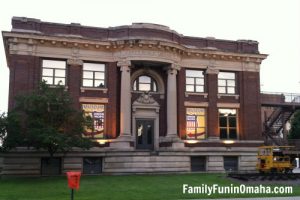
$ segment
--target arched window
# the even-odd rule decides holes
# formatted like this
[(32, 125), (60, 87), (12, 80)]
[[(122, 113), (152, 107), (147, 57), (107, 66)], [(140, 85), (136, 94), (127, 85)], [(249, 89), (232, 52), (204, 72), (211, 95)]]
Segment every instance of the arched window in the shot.
[(143, 76), (140, 76), (134, 81), (133, 88), (134, 91), (144, 91), (148, 92), (149, 91), (153, 92), (157, 92), (157, 85), (155, 80), (151, 77), (146, 75), (141, 75)]

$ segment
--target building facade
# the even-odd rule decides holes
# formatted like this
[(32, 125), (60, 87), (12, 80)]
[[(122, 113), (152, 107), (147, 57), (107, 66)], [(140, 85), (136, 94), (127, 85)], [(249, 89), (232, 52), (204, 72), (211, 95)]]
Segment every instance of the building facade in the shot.
[(162, 25), (137, 23), (127, 26), (104, 28), (89, 27), (78, 24), (63, 24), (44, 22), (37, 19), (13, 17), (11, 31), (2, 33), (4, 41), (7, 60), (10, 71), (9, 100), (9, 109), (14, 107), (14, 97), (18, 94), (37, 89), (38, 84), (43, 80), (54, 86), (58, 84), (64, 85), (74, 100), (74, 106), (93, 118), (94, 127), (85, 131), (82, 137), (88, 137), (98, 142), (98, 146), (86, 151), (75, 149), (63, 156), (57, 153), (56, 171), (51, 170), (47, 164), (47, 153), (39, 151), (20, 149), (4, 155), (3, 174), (37, 175), (51, 173), (61, 173), (68, 170), (81, 170), (85, 173), (135, 173), (158, 172), (181, 172), (198, 171), (221, 172), (228, 170), (255, 171), (257, 147), (263, 144), (261, 121), (260, 86), (259, 78), (260, 64), (267, 56), (259, 53), (257, 41), (243, 40), (234, 41), (184, 36)]

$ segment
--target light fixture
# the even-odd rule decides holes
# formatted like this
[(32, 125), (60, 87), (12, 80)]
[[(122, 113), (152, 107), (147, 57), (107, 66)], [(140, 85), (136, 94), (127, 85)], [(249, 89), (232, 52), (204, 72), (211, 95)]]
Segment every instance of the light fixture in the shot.
[(233, 140), (224, 140), (223, 143), (226, 144), (232, 144), (236, 142)]
[(186, 143), (191, 144), (195, 144), (199, 142), (198, 140), (185, 140)]

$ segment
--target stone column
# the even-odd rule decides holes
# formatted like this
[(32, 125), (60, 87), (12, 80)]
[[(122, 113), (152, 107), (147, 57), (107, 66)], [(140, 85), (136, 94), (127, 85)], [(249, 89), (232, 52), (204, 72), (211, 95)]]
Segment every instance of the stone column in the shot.
[(131, 132), (131, 87), (130, 74), (130, 70), (131, 62), (127, 60), (123, 60), (116, 63), (118, 64), (116, 65), (120, 67), (121, 75), (121, 86), (120, 107), (120, 134), (118, 138), (113, 142), (112, 142), (110, 146), (112, 147), (121, 148), (131, 148), (131, 147), (130, 143), (133, 142), (133, 138)]
[(131, 65), (130, 61), (120, 61), (116, 64), (120, 67), (121, 75), (121, 84), (120, 109), (120, 136), (131, 136), (131, 91), (130, 86), (131, 88), (130, 75), (130, 65)]
[(166, 142), (171, 142), (172, 144), (172, 148), (176, 148), (176, 149), (185, 147), (184, 146), (184, 144), (181, 140), (178, 135), (177, 124), (177, 118), (178, 120), (177, 113), (177, 82), (176, 78), (177, 72), (180, 68), (177, 64), (172, 64), (171, 66), (167, 68), (167, 72), (168, 76), (167, 81), (167, 132), (166, 137), (161, 141)]
[(178, 137), (177, 134), (177, 83), (176, 79), (177, 71), (179, 68), (179, 67), (173, 64), (167, 70), (168, 77), (167, 80), (167, 133), (166, 137), (176, 138)]
[(207, 112), (208, 132), (208, 139), (211, 140), (219, 140), (220, 136), (219, 137), (218, 122), (219, 124), (218, 117), (218, 110), (217, 106), (218, 96), (218, 75), (219, 71), (213, 67), (208, 67), (206, 71), (207, 77), (207, 81), (208, 99), (209, 107), (207, 108)]

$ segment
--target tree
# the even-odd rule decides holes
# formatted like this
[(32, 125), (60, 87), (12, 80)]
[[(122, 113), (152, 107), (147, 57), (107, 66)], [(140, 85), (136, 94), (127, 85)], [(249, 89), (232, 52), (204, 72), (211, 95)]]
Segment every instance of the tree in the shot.
[[(53, 88), (48, 85), (44, 82), (39, 85), (39, 89), (29, 94), (17, 96), (16, 99), (15, 108), (7, 114), (7, 117), (3, 116), (1, 118), (2, 127), (4, 126), (4, 132), (7, 131), (7, 135), (4, 137), (2, 150), (8, 150), (17, 147), (24, 146), (47, 150), (51, 156), (57, 152), (67, 152), (73, 147), (77, 147), (87, 149), (92, 146), (92, 142), (88, 139), (82, 137), (83, 129), (87, 122), (91, 127), (90, 120), (84, 118), (83, 114), (75, 110), (72, 106), (72, 100), (70, 96), (63, 86), (57, 86)], [(3, 128), (0, 128), (1, 134), (4, 135), (6, 134), (1, 132)]]
[(300, 111), (297, 111), (294, 115), (292, 120), (291, 123), (291, 128), (289, 134), (289, 139), (300, 139)]

